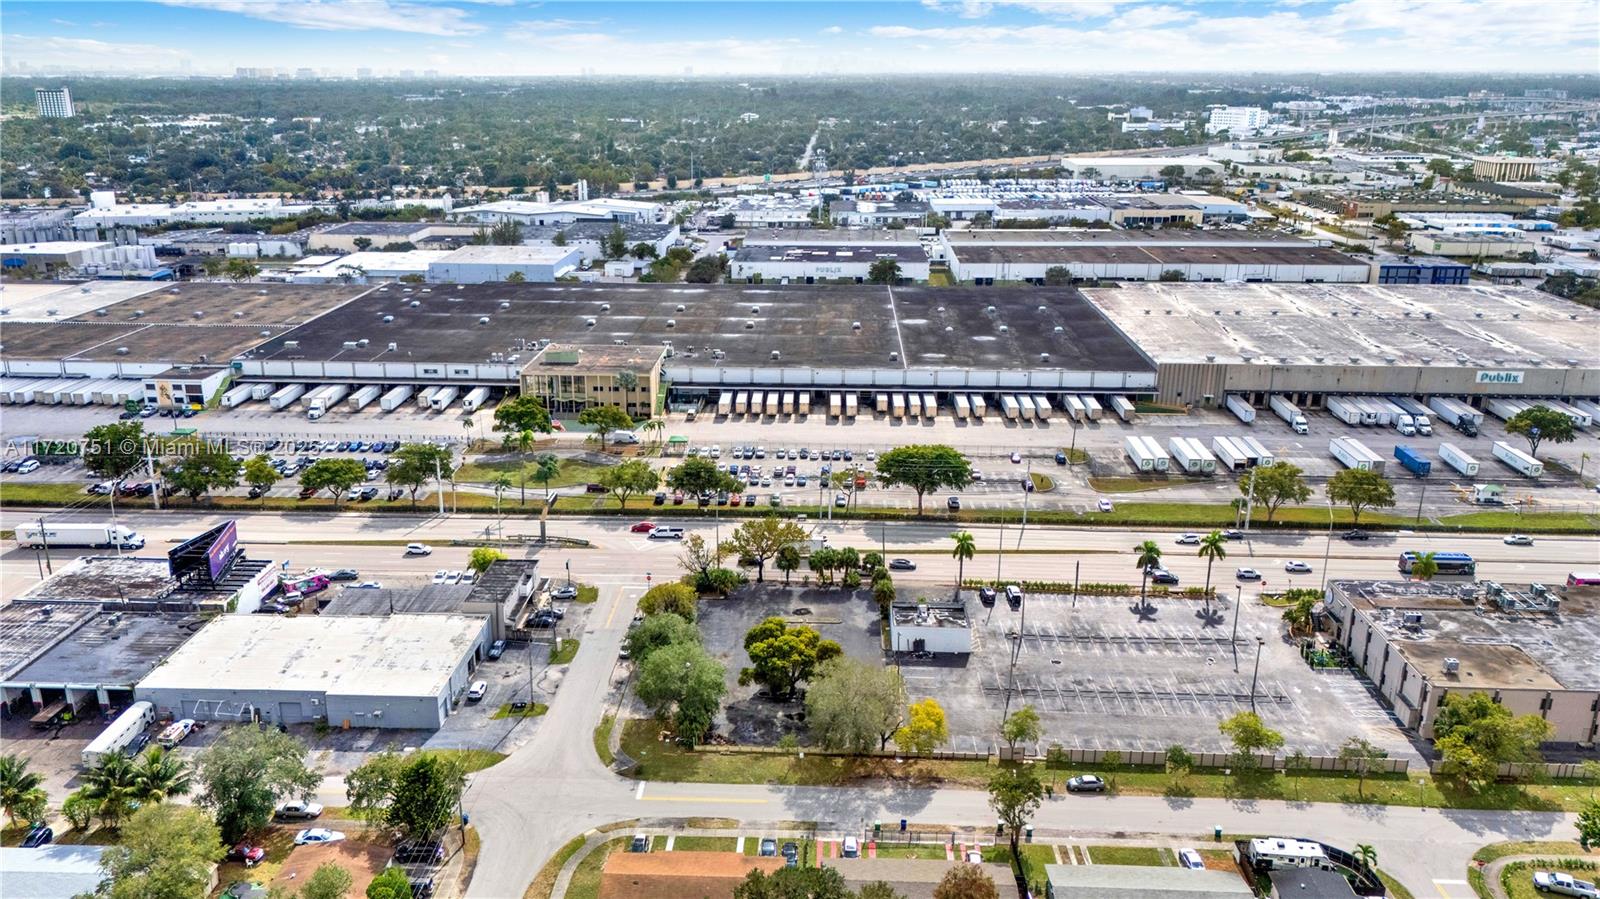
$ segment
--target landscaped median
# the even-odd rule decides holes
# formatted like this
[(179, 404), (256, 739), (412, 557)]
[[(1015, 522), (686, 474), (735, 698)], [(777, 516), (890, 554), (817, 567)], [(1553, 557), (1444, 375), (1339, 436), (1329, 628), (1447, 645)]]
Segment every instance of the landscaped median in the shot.
[[(1484, 873), (1494, 867), (1494, 863), (1502, 859), (1534, 856), (1584, 861), (1593, 866), (1597, 853), (1588, 853), (1578, 843), (1566, 841), (1510, 841), (1487, 845), (1474, 854), (1467, 872), (1467, 879), (1479, 899), (1498, 899)], [(1519, 893), (1511, 891), (1510, 876), (1512, 865), (1508, 864), (1501, 869), (1501, 887), (1508, 896), (1532, 896), (1531, 877), (1525, 869), (1517, 869), (1523, 871), (1522, 878), (1527, 881), (1527, 890)], [(1557, 866), (1554, 870), (1573, 871)], [(1551, 868), (1534, 868), (1534, 870), (1551, 870)], [(1592, 867), (1586, 870), (1592, 875)], [(1594, 880), (1591, 876), (1582, 879)]]

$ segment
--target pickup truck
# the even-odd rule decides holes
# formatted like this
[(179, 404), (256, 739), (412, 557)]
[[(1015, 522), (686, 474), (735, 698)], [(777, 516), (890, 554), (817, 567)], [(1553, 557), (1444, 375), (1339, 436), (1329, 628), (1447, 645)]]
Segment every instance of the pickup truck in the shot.
[(1533, 885), (1537, 891), (1576, 897), (1583, 899), (1597, 899), (1600, 895), (1593, 883), (1576, 879), (1565, 873), (1540, 871), (1533, 874)]

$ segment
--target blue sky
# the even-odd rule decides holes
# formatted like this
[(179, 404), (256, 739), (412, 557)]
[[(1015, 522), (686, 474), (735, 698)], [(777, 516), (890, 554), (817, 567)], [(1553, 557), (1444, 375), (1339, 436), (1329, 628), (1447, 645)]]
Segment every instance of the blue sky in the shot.
[(530, 2), (503, 0), (124, 0), (113, 2), (0, 1), (0, 47), (8, 71), (74, 70), (163, 74), (231, 74), (235, 67), (310, 68), (340, 76), (366, 66), (380, 73), (432, 69), (455, 75), (683, 74), (800, 74), (964, 71), (1082, 73), (1232, 71), (1502, 71), (1594, 73), (1600, 66), (1600, 5), (1590, 0), (1153, 0), (924, 0), (920, 2)]

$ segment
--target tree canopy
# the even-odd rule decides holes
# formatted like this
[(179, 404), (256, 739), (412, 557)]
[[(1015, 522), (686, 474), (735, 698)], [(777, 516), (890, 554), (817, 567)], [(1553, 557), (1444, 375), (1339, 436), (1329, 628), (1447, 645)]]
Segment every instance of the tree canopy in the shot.
[(742, 523), (733, 533), (727, 543), (728, 549), (739, 556), (756, 559), (758, 571), (757, 583), (763, 581), (765, 564), (783, 548), (801, 543), (809, 537), (806, 530), (792, 521), (770, 514)]
[(619, 507), (625, 510), (628, 501), (632, 496), (655, 490), (660, 482), (660, 473), (648, 462), (641, 459), (634, 459), (603, 469), (597, 477), (599, 483), (618, 499)]
[(806, 694), (807, 725), (814, 739), (824, 748), (860, 752), (883, 749), (906, 720), (909, 700), (904, 680), (897, 668), (863, 662), (847, 656), (840, 656), (820, 664)]
[[(1302, 469), (1288, 462), (1278, 461), (1269, 465), (1257, 467), (1253, 472), (1254, 485), (1253, 489), (1255, 504), (1265, 508), (1267, 521), (1272, 521), (1276, 512), (1282, 505), (1304, 503), (1312, 494), (1311, 488), (1305, 481)], [(1248, 497), (1251, 490), (1250, 479), (1241, 479), (1240, 492)]]
[(122, 826), (118, 843), (106, 848), (101, 858), (101, 867), (108, 879), (108, 885), (100, 894), (110, 899), (192, 899), (206, 894), (216, 864), (223, 854), (222, 835), (218, 827), (205, 812), (191, 806), (168, 804), (153, 804), (141, 807)]
[(1456, 693), (1452, 691), (1442, 702), (1433, 724), (1435, 748), (1441, 753), (1440, 775), (1470, 788), (1479, 788), (1492, 783), (1501, 764), (1539, 761), (1539, 747), (1552, 733), (1552, 725), (1536, 714), (1515, 715), (1485, 692)]
[(346, 788), (352, 813), (362, 818), (391, 828), (406, 836), (426, 835), (446, 826), (455, 816), (466, 781), (466, 767), (460, 757), (425, 751), (403, 755), (387, 751), (373, 757), (346, 776)]
[(706, 652), (698, 642), (683, 641), (669, 644), (650, 652), (639, 666), (636, 684), (636, 695), (660, 718), (671, 718), (678, 743), (685, 745), (697, 744), (710, 728), (726, 689), (724, 666)]
[(1328, 482), (1325, 489), (1330, 500), (1350, 506), (1353, 521), (1358, 523), (1362, 513), (1368, 509), (1381, 508), (1392, 508), (1395, 504), (1393, 485), (1381, 475), (1369, 470), (1351, 468), (1339, 471)]
[(1528, 442), (1530, 455), (1536, 456), (1540, 445), (1545, 441), (1558, 444), (1572, 442), (1576, 437), (1575, 424), (1569, 416), (1543, 405), (1535, 405), (1518, 412), (1505, 422), (1506, 433), (1521, 435)]
[(265, 826), (270, 820), (275, 804), (285, 798), (307, 799), (321, 782), (321, 773), (306, 764), (306, 747), (299, 739), (270, 727), (243, 726), (227, 729), (219, 740), (197, 756), (198, 804), (213, 811), (224, 838), (231, 842)]
[(553, 427), (549, 413), (538, 396), (530, 394), (518, 394), (517, 396), (505, 398), (495, 409), (493, 430), (504, 433), (510, 439), (524, 431), (542, 434), (553, 433)]
[(799, 682), (811, 680), (819, 664), (842, 655), (842, 649), (837, 642), (823, 639), (818, 631), (808, 626), (788, 626), (782, 617), (769, 617), (755, 626), (745, 635), (744, 646), (752, 664), (740, 672), (740, 684), (758, 683), (768, 688), (779, 699), (791, 696)]
[(914, 490), (917, 496), (917, 514), (922, 515), (924, 494), (942, 489), (961, 489), (972, 482), (972, 470), (970, 462), (957, 450), (945, 445), (911, 445), (892, 449), (880, 455), (877, 461), (878, 476), (881, 482), (890, 486), (903, 486)]

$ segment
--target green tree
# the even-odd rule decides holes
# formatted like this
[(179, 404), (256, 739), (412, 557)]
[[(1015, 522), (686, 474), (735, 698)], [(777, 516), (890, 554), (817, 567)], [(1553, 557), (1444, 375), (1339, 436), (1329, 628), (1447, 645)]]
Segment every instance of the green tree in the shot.
[(693, 496), (697, 496), (705, 493), (728, 492), (738, 489), (738, 482), (723, 469), (718, 467), (713, 461), (699, 456), (686, 459), (667, 473), (667, 484), (673, 488)]
[(879, 480), (887, 486), (903, 486), (914, 490), (917, 496), (917, 516), (923, 514), (923, 501), (926, 493), (946, 488), (959, 490), (972, 482), (972, 469), (969, 461), (955, 449), (944, 445), (910, 445), (896, 448), (883, 453), (876, 462)]
[(1283, 611), (1281, 618), (1289, 625), (1289, 631), (1291, 636), (1297, 633), (1309, 633), (1313, 623), (1315, 605), (1318, 597), (1311, 595), (1302, 595), (1294, 603)]
[(1002, 723), (1000, 731), (1002, 738), (1006, 740), (1009, 750), (1014, 754), (1017, 742), (1035, 743), (1040, 739), (1042, 732), (1040, 715), (1032, 705), (1025, 705), (1015, 711), (1010, 713)]
[(1178, 269), (1165, 269), (1159, 275), (1158, 280), (1162, 282), (1182, 282), (1187, 281), (1187, 277), (1183, 271)]
[(188, 899), (206, 895), (217, 863), (224, 849), (218, 826), (201, 810), (188, 806), (172, 804), (145, 805), (131, 816), (121, 830), (119, 842), (106, 848), (99, 863), (108, 880), (96, 894), (111, 899)]
[(897, 668), (876, 664), (869, 664), (844, 655), (820, 664), (806, 694), (807, 727), (822, 748), (860, 752), (884, 748), (904, 722), (909, 701), (904, 680)]
[(697, 744), (710, 728), (726, 688), (724, 666), (709, 654), (696, 642), (682, 642), (668, 645), (651, 652), (639, 666), (636, 687), (637, 696), (660, 718), (672, 718), (677, 741), (684, 746)]
[(489, 547), (476, 547), (469, 554), (468, 568), (480, 575), (484, 574), (497, 561), (505, 560), (507, 556), (500, 550)]
[(789, 627), (781, 617), (769, 617), (752, 628), (745, 636), (744, 646), (752, 664), (740, 672), (740, 684), (758, 683), (768, 688), (774, 698), (785, 699), (790, 697), (800, 682), (811, 680), (819, 664), (842, 655), (842, 649), (837, 642), (823, 639), (816, 629), (806, 626)]
[(785, 586), (789, 585), (792, 572), (799, 569), (803, 563), (799, 547), (793, 544), (789, 544), (780, 548), (775, 556), (774, 565), (783, 573)]
[[(61, 808), (62, 815), (67, 818), (73, 829), (82, 832), (89, 830), (96, 812), (96, 801), (81, 788), (68, 795)], [(47, 804), (41, 790), (40, 816)]]
[(1236, 767), (1243, 768), (1254, 767), (1256, 755), (1264, 751), (1274, 752), (1284, 744), (1284, 738), (1280, 733), (1266, 726), (1255, 712), (1243, 711), (1219, 722), (1219, 732), (1231, 740), (1235, 751)]
[(208, 255), (202, 259), (201, 265), (204, 272), (207, 277), (215, 278), (222, 275), (226, 266), (226, 261), (223, 257)]
[(561, 460), (556, 456), (549, 454), (541, 454), (535, 461), (535, 477), (544, 487), (547, 502), (549, 498), (549, 482), (560, 474)]
[(1347, 770), (1351, 770), (1358, 774), (1358, 796), (1364, 797), (1364, 782), (1366, 777), (1377, 763), (1387, 757), (1387, 752), (1379, 748), (1366, 739), (1353, 735), (1341, 746), (1338, 756), (1347, 766)]
[(552, 245), (560, 247), (564, 247), (568, 245), (568, 239), (565, 231), (557, 231), (552, 238)]
[(840, 871), (831, 867), (785, 867), (768, 874), (758, 869), (752, 869), (743, 881), (734, 888), (733, 899), (857, 899), (848, 887)]
[(1187, 778), (1195, 763), (1194, 757), (1187, 749), (1180, 745), (1175, 744), (1165, 749), (1165, 762), (1166, 770), (1172, 773), (1180, 780)]
[(638, 260), (652, 260), (657, 258), (659, 254), (655, 247), (648, 243), (642, 242), (633, 244), (628, 253)]
[(726, 257), (719, 255), (711, 255), (698, 258), (691, 264), (685, 276), (685, 281), (692, 283), (715, 283), (722, 280), (728, 265)]
[(403, 868), (398, 866), (391, 866), (384, 869), (367, 887), (365, 893), (366, 899), (413, 899), (409, 880)]
[(493, 430), (510, 435), (516, 435), (525, 431), (541, 434), (549, 434), (553, 432), (553, 424), (549, 413), (538, 396), (530, 394), (520, 394), (505, 399), (495, 409)]
[(228, 453), (220, 448), (197, 444), (188, 453), (162, 464), (166, 479), (173, 487), (189, 496), (192, 501), (197, 501), (201, 496), (214, 490), (229, 489), (238, 486), (242, 465)]
[(1184, 181), (1186, 171), (1183, 165), (1173, 164), (1162, 167), (1158, 173), (1162, 178), (1170, 182), (1176, 182), (1180, 183)]
[(196, 770), (200, 791), (196, 803), (213, 811), (224, 838), (231, 842), (268, 825), (276, 802), (286, 798), (307, 799), (322, 780), (321, 772), (306, 765), (306, 746), (295, 737), (272, 728), (239, 727), (226, 730), (218, 741), (196, 756)]
[(1008, 767), (1000, 770), (991, 777), (988, 787), (990, 805), (1006, 829), (1013, 857), (1018, 857), (1019, 845), (1022, 831), (1042, 802), (1044, 793), (1043, 786), (1030, 767)]
[(1298, 798), (1300, 785), (1298, 776), (1310, 767), (1309, 757), (1302, 751), (1297, 749), (1285, 754), (1284, 765), (1285, 775), (1294, 781), (1296, 798)]
[(1141, 602), (1146, 601), (1146, 593), (1149, 575), (1151, 569), (1160, 565), (1162, 553), (1161, 547), (1154, 540), (1145, 540), (1134, 548), (1136, 555), (1136, 564), (1141, 572)]
[[(1286, 503), (1297, 504), (1305, 502), (1312, 494), (1311, 488), (1306, 484), (1302, 469), (1288, 462), (1280, 461), (1253, 470), (1255, 504), (1265, 507), (1267, 521), (1272, 521), (1277, 510)], [(1250, 488), (1247, 479), (1240, 482), (1240, 492), (1249, 495)]]
[(260, 274), (260, 266), (252, 260), (241, 258), (232, 258), (227, 261), (224, 271), (227, 277), (231, 280), (238, 282), (250, 281)]
[(1587, 853), (1600, 845), (1600, 803), (1590, 799), (1580, 811), (1576, 823), (1576, 828), (1581, 846)]
[(700, 642), (700, 632), (690, 620), (679, 614), (668, 612), (660, 612), (646, 616), (642, 622), (628, 630), (624, 640), (624, 646), (635, 664), (641, 664), (655, 651), (674, 644)]
[(39, 773), (31, 771), (27, 759), (14, 753), (7, 753), (0, 757), (0, 807), (14, 826), (20, 820), (30, 820), (38, 816), (48, 800), (43, 786), (44, 778)]
[(696, 620), (698, 596), (694, 588), (680, 582), (667, 582), (651, 587), (638, 601), (638, 610), (647, 617), (668, 614), (679, 616), (690, 622)]
[(757, 583), (764, 581), (764, 568), (767, 561), (777, 555), (783, 547), (796, 545), (807, 539), (808, 535), (805, 529), (792, 521), (778, 518), (774, 513), (742, 523), (733, 533), (728, 542), (728, 549), (739, 557), (755, 558), (758, 569)]
[(141, 755), (135, 766), (135, 776), (137, 787), (135, 798), (140, 802), (160, 802), (172, 797), (188, 794), (192, 788), (192, 769), (186, 761), (163, 747), (156, 747)]
[(1557, 444), (1569, 443), (1575, 439), (1575, 427), (1571, 417), (1542, 405), (1534, 405), (1517, 413), (1505, 422), (1506, 433), (1520, 435), (1527, 441), (1530, 455), (1536, 456), (1540, 444), (1546, 441)]
[(336, 507), (341, 505), (347, 490), (365, 482), (367, 471), (366, 466), (359, 460), (350, 458), (325, 458), (314, 461), (300, 473), (301, 486), (315, 491), (328, 490), (335, 501)]
[(633, 420), (626, 412), (615, 406), (601, 405), (588, 407), (578, 414), (578, 423), (592, 428), (598, 437), (602, 451), (606, 447), (606, 437), (612, 432), (633, 427)]
[(1393, 485), (1380, 474), (1365, 469), (1346, 469), (1338, 472), (1328, 481), (1325, 490), (1328, 497), (1332, 501), (1348, 505), (1351, 509), (1353, 522), (1358, 523), (1362, 512), (1370, 508), (1392, 508), (1395, 504)]
[(404, 836), (426, 835), (445, 827), (455, 816), (466, 781), (466, 765), (459, 757), (430, 752), (403, 754), (384, 752), (372, 758), (346, 776), (346, 788), (352, 814), (392, 829)]
[(992, 877), (976, 864), (962, 863), (949, 868), (933, 890), (932, 899), (999, 899), (999, 893)]
[(141, 792), (136, 769), (132, 760), (120, 754), (110, 754), (102, 756), (95, 766), (87, 770), (83, 776), (83, 791), (94, 802), (97, 815), (107, 827), (117, 829), (134, 810)]
[(521, 270), (514, 270), (508, 274), (504, 280), (508, 283), (517, 284), (526, 282), (526, 276)]
[(652, 491), (660, 484), (660, 473), (647, 462), (641, 459), (634, 459), (603, 469), (597, 477), (597, 481), (617, 498), (621, 509), (625, 511), (628, 500), (634, 495)]
[(1422, 581), (1429, 581), (1438, 575), (1439, 567), (1434, 551), (1425, 551), (1418, 554), (1411, 567), (1410, 578)]
[(617, 223), (611, 230), (604, 241), (603, 250), (608, 259), (617, 259), (623, 257), (627, 252), (626, 234), (621, 225)]
[(700, 534), (690, 534), (684, 539), (679, 558), (680, 565), (692, 576), (694, 590), (701, 592), (709, 592), (711, 588), (712, 571), (716, 570), (726, 553), (725, 548), (719, 545), (709, 545)]
[(1463, 786), (1475, 789), (1493, 782), (1501, 764), (1539, 761), (1539, 747), (1551, 734), (1551, 724), (1535, 714), (1517, 716), (1483, 692), (1467, 693), (1452, 693), (1446, 696), (1434, 721), (1434, 747), (1441, 753), (1440, 775)]
[(266, 497), (266, 492), (282, 478), (282, 474), (272, 465), (270, 457), (265, 454), (259, 454), (245, 461), (242, 471), (242, 475), (244, 482), (260, 491), (263, 505)]
[(352, 242), (357, 251), (364, 251), (368, 249), (372, 246), (372, 240), (366, 237), (357, 237)]
[(854, 899), (908, 899), (905, 895), (894, 889), (893, 885), (885, 881), (872, 881), (863, 884), (856, 893)]
[(974, 559), (976, 552), (975, 538), (969, 531), (960, 531), (951, 534), (950, 538), (955, 543), (951, 554), (958, 562), (958, 576), (956, 580), (957, 594), (964, 579), (964, 562)]
[(432, 480), (442, 482), (454, 473), (454, 454), (448, 447), (427, 443), (416, 442), (402, 444), (389, 458), (389, 466), (385, 473), (386, 482), (394, 486), (407, 489), (410, 495), (412, 508), (416, 508), (418, 491)]
[(1371, 844), (1361, 843), (1356, 845), (1354, 854), (1364, 867), (1369, 870), (1373, 869), (1376, 865), (1377, 855), (1375, 848)]
[(898, 282), (901, 276), (901, 267), (895, 259), (889, 258), (881, 258), (876, 260), (869, 266), (868, 281), (874, 284), (892, 284)]
[(338, 864), (327, 862), (315, 869), (302, 888), (300, 894), (300, 899), (344, 899), (353, 885), (353, 875)]
[(90, 473), (105, 480), (121, 481), (146, 463), (147, 440), (142, 421), (120, 421), (90, 428), (82, 437), (82, 455), (85, 466)]
[(1046, 286), (1066, 286), (1071, 284), (1073, 279), (1071, 271), (1067, 266), (1049, 266), (1044, 273), (1044, 281)]
[(1212, 569), (1214, 561), (1227, 558), (1226, 539), (1222, 533), (1214, 530), (1202, 538), (1197, 553), (1202, 558), (1206, 560), (1207, 564), (1204, 595), (1208, 604), (1211, 596), (1211, 585)]
[(909, 752), (928, 753), (949, 740), (949, 731), (945, 712), (935, 698), (926, 698), (910, 705), (906, 723), (895, 732), (893, 739), (901, 750)]

